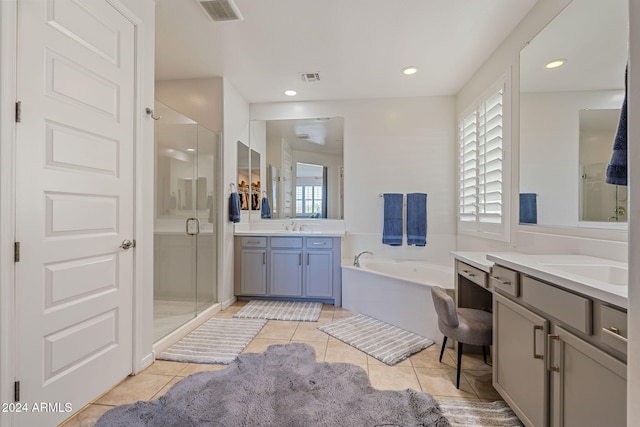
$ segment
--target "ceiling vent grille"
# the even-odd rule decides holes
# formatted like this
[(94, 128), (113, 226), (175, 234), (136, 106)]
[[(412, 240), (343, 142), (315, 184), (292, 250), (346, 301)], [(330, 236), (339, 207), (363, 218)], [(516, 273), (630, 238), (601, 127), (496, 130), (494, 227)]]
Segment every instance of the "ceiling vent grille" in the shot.
[(234, 2), (231, 0), (197, 0), (197, 1), (209, 18), (215, 21), (221, 21), (242, 20), (243, 18)]
[(314, 82), (320, 81), (320, 78), (319, 73), (300, 73), (300, 74), (302, 81), (309, 83)]

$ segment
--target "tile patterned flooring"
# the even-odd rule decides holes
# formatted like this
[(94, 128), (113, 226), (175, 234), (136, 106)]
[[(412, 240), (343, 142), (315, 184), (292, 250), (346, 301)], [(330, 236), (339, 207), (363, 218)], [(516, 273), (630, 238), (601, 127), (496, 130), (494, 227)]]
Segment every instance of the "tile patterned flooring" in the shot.
[[(456, 357), (453, 349), (446, 349), (442, 363), (438, 361), (440, 345), (435, 344), (393, 366), (389, 366), (346, 344), (316, 329), (319, 324), (326, 323), (352, 315), (350, 311), (329, 305), (324, 305), (318, 322), (269, 321), (242, 352), (263, 352), (269, 345), (296, 342), (303, 342), (315, 347), (317, 361), (353, 363), (360, 366), (367, 371), (373, 387), (380, 389), (403, 390), (409, 388), (429, 393), (438, 399), (447, 400), (494, 401), (502, 399), (492, 386), (491, 381), (492, 375), (491, 366), (483, 364), (482, 355), (463, 355), (460, 389), (455, 388), (456, 368)], [(156, 399), (182, 378), (196, 372), (226, 369), (226, 365), (197, 364), (166, 361), (157, 361), (140, 374), (129, 377), (64, 423), (64, 427), (92, 427), (103, 413), (115, 406), (142, 400)], [(225, 310), (218, 313), (213, 317), (232, 317), (246, 302), (238, 302)]]

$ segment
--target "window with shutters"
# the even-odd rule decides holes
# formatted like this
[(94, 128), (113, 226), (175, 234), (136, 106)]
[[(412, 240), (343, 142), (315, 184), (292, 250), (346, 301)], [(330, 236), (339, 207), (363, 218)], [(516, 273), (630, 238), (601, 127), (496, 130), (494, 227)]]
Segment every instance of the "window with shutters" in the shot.
[(458, 122), (459, 160), (458, 169), (459, 173), (458, 182), (459, 187), (458, 202), (458, 229), (460, 233), (476, 234), (499, 240), (509, 240), (509, 163), (507, 155), (508, 119), (509, 105), (507, 93), (508, 89), (508, 76), (505, 76), (481, 97), (461, 115)]

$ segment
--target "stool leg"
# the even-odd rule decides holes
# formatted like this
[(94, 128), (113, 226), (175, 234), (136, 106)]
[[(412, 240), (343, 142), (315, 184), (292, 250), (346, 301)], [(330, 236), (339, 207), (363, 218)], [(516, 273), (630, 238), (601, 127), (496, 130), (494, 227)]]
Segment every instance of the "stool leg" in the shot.
[(484, 363), (487, 364), (487, 348), (486, 346), (482, 346), (483, 355)]
[(460, 376), (461, 370), (462, 349), (463, 346), (462, 343), (458, 341), (458, 345), (457, 364), (457, 377), (456, 388), (459, 389)]
[(447, 342), (447, 336), (444, 336), (443, 342), (440, 354), (439, 361), (441, 363), (442, 363), (442, 359), (444, 351), (445, 351), (445, 347)]

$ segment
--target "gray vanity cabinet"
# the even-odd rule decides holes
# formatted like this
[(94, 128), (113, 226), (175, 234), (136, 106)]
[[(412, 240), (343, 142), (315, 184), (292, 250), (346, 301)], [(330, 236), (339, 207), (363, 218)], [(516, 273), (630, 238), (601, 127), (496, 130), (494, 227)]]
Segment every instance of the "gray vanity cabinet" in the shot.
[(496, 293), (494, 297), (493, 309), (494, 329), (493, 355), (494, 367), (493, 383), (496, 389), (516, 412), (525, 425), (532, 426), (546, 426), (548, 417), (547, 392), (549, 383), (544, 361), (545, 339), (549, 330), (549, 322), (544, 318)]
[(494, 354), (493, 377), (494, 386), (526, 426), (545, 427), (595, 426), (620, 427), (626, 426), (626, 319), (626, 312), (596, 299), (500, 266), (493, 269), (491, 279), (495, 286), (494, 301)]
[(560, 327), (554, 327), (550, 339), (548, 366), (551, 373), (551, 427), (586, 426), (626, 426), (626, 364), (616, 359)]
[(267, 259), (266, 238), (262, 237), (247, 237), (239, 240), (241, 247), (240, 253), (241, 265), (246, 266), (245, 271), (239, 277), (239, 292), (245, 294), (258, 295), (262, 296), (267, 294)]
[(302, 266), (303, 256), (302, 245), (303, 247), (303, 237), (272, 237), (270, 240), (270, 294), (275, 295), (291, 297), (298, 297), (302, 296), (302, 282), (303, 270)]
[(335, 254), (333, 246), (334, 239), (323, 237), (311, 237), (306, 239), (305, 288), (305, 295), (309, 297), (319, 297), (324, 298), (333, 296), (334, 270), (334, 262)]
[(235, 294), (239, 297), (260, 297), (277, 299), (321, 301), (341, 306), (340, 237), (308, 236), (272, 236), (252, 237), (236, 236), (235, 263)]

